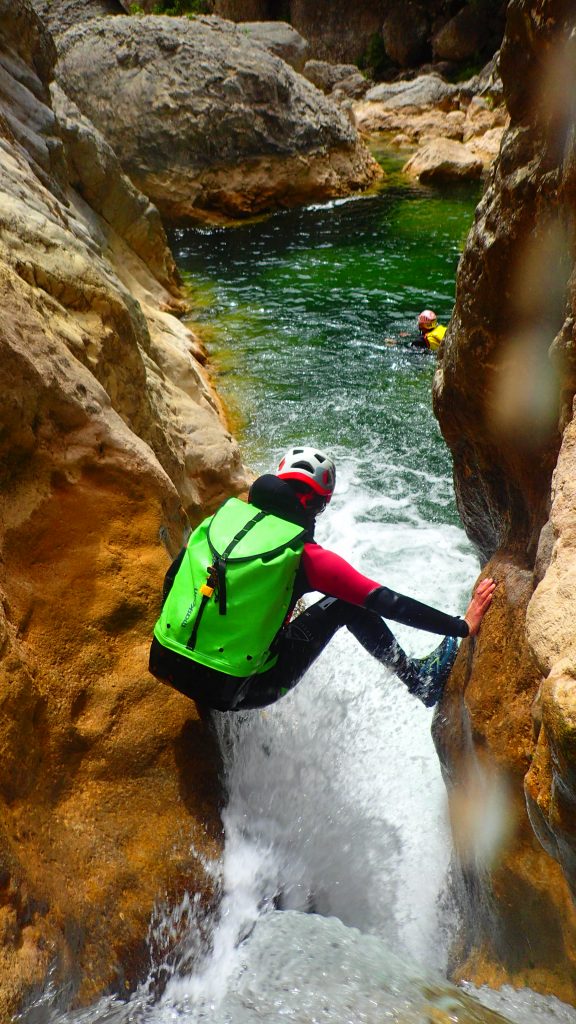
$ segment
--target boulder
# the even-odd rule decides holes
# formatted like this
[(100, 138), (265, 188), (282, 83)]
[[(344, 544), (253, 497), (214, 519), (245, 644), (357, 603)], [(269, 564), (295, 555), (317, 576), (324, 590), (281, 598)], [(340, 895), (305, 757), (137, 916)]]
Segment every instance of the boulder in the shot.
[(451, 61), (456, 63), (464, 61), (476, 55), (483, 47), (487, 39), (487, 23), (486, 12), (478, 5), (469, 4), (464, 7), (441, 28), (434, 35), (432, 41), (433, 54), (435, 59)]
[(416, 142), (439, 137), (456, 139), (461, 141), (465, 122), (465, 112), (458, 110), (446, 111), (432, 107), (425, 108), (421, 111), (417, 108), (403, 109), (405, 108), (388, 109), (385, 105), (372, 102), (360, 102), (355, 105), (355, 113), (359, 129), (367, 133), (387, 132), (404, 133)]
[(309, 60), (305, 63), (302, 73), (305, 77), (324, 93), (329, 95), (336, 87), (349, 88), (353, 86), (359, 96), (364, 95), (370, 86), (369, 82), (359, 71), (356, 65), (348, 64), (333, 64), (327, 61)]
[[(382, 132), (398, 134), (422, 145), (438, 140), (438, 144), (431, 148), (421, 149), (406, 166), (406, 173), (420, 177), (423, 181), (432, 177), (445, 178), (477, 177), (490, 166), (498, 152), (503, 133), (509, 119), (505, 105), (494, 106), (476, 93), (482, 88), (480, 76), (453, 86), (434, 74), (380, 85), (369, 90), (363, 100), (354, 106), (357, 127), (362, 131), (371, 133)], [(465, 142), (466, 148), (459, 148), (457, 144)]]
[(357, 100), (363, 98), (369, 88), (370, 84), (367, 80), (361, 73), (357, 71), (349, 76), (341, 79), (334, 87), (330, 93), (330, 97), (339, 102), (339, 96), (343, 96), (351, 100)]
[(342, 195), (369, 185), (382, 173), (347, 117), (309, 82), (242, 31), (242, 27), (215, 17), (179, 18), (146, 16), (97, 19), (74, 27), (60, 37), (57, 77), (65, 92), (96, 125), (118, 155), (125, 172), (170, 221), (237, 218), (285, 206)]
[(454, 140), (442, 138), (437, 138), (427, 143), (418, 150), (403, 167), (403, 173), (424, 183), (478, 179), (483, 174), (483, 162), (469, 151), (466, 146)]
[(242, 21), (241, 31), (254, 40), (260, 43), (269, 51), (286, 62), (297, 71), (301, 72), (307, 59), (309, 44), (299, 33), (286, 22), (276, 21)]
[(402, 132), (393, 136), (389, 144), (394, 148), (401, 150), (402, 149), (411, 149), (413, 146), (413, 139), (407, 134)]
[(410, 119), (409, 125), (407, 127), (414, 138), (420, 143), (434, 139), (452, 139), (458, 141), (462, 141), (465, 118), (464, 112), (460, 110), (455, 110), (447, 112), (432, 109)]
[(35, 10), (54, 36), (66, 31), (69, 27), (93, 17), (124, 14), (125, 12), (120, 0), (30, 0)]
[(412, 67), (422, 62), (429, 54), (429, 18), (425, 9), (418, 3), (408, 0), (408, 2), (394, 6), (384, 21), (382, 32), (386, 54), (394, 63), (403, 68)]
[(481, 160), (485, 168), (491, 166), (500, 151), (505, 132), (504, 127), (494, 127), (481, 134), (475, 134), (467, 139), (465, 143), (467, 150)]
[(381, 83), (369, 89), (365, 97), (366, 102), (379, 102), (388, 109), (438, 107), (449, 109), (454, 106), (458, 95), (458, 87), (445, 81), (436, 74), (417, 76), (414, 80), (389, 83)]

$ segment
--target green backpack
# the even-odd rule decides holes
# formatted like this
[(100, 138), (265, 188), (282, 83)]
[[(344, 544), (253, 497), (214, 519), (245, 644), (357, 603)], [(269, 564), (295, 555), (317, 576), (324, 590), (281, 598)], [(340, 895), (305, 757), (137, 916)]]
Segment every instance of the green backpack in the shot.
[(215, 514), (202, 522), (191, 535), (183, 559), (154, 630), (155, 637), (163, 646), (185, 657), (229, 675), (245, 677), (266, 671), (276, 663), (277, 657), (270, 652), (270, 648), (287, 615), (304, 544), (305, 529), (236, 498), (230, 498)]

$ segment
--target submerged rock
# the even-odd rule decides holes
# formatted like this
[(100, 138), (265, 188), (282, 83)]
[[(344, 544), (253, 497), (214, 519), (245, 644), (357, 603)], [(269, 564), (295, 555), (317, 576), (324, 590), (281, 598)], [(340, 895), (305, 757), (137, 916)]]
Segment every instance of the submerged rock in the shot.
[(342, 195), (366, 187), (382, 173), (347, 117), (300, 75), (233, 24), (214, 17), (190, 18), (149, 17), (96, 19), (73, 28), (59, 38), (58, 82), (110, 142), (131, 180), (157, 204), (164, 216), (173, 221), (223, 217), (238, 218), (285, 206)]

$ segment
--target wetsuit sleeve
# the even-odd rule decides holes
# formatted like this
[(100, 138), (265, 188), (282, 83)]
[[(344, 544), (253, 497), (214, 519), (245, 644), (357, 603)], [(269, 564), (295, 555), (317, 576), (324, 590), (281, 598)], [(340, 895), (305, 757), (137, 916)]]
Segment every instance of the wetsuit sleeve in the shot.
[(341, 599), (353, 604), (363, 606), (369, 594), (379, 587), (379, 583), (364, 576), (355, 569), (343, 558), (317, 544), (308, 543), (304, 545), (302, 563), (310, 589), (331, 596)]
[(446, 635), (464, 637), (468, 636), (468, 626), (464, 619), (449, 615), (413, 599), (383, 587), (377, 582), (361, 574), (344, 559), (319, 545), (310, 543), (304, 546), (302, 563), (310, 589), (365, 607), (386, 618), (430, 632)]
[(469, 627), (465, 620), (457, 616), (451, 616), (416, 600), (383, 587), (379, 587), (369, 594), (364, 607), (386, 618), (433, 633), (452, 636), (465, 637), (469, 636)]

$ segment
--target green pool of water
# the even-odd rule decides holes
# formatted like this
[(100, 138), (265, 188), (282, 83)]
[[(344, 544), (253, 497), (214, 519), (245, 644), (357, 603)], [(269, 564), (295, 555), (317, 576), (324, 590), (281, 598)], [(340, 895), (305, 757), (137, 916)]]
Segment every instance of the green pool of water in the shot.
[(410, 185), (399, 172), (402, 157), (388, 153), (387, 180), (377, 194), (276, 214), (268, 219), (236, 228), (179, 230), (171, 239), (179, 267), (190, 275), (204, 302), (198, 318), (210, 324), (210, 349), (221, 395), (240, 415), (239, 435), (248, 461), (259, 469), (289, 445), (310, 441), (354, 462), (356, 476), (368, 491), (400, 495), (410, 488), (420, 516), (455, 520), (450, 482), (450, 459), (431, 411), (430, 392), (435, 357), (410, 347), (419, 311), (431, 306), (444, 324), (451, 315), (457, 264), (478, 198), (478, 187), (441, 192)]

